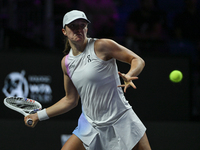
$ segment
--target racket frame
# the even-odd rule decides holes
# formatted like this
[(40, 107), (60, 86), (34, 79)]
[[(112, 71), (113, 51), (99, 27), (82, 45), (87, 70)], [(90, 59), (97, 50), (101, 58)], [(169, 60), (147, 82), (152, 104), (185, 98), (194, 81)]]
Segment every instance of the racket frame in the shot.
[[(28, 98), (16, 97), (6, 97), (4, 100), (4, 104), (9, 108), (20, 113), (25, 116), (27, 116), (31, 114), (31, 112), (34, 112), (32, 111), (36, 112), (42, 109), (42, 105), (38, 102), (34, 100)], [(9, 98), (15, 98), (13, 99), (19, 98), (25, 100), (23, 101), (27, 101), (31, 103), (35, 103), (38, 107), (39, 105), (39, 109), (29, 110), (29, 113), (24, 112), (27, 111), (28, 111), (28, 110), (13, 106), (6, 102), (6, 100)], [(33, 122), (32, 119), (28, 118), (30, 119), (26, 119), (28, 120), (26, 121), (28, 125), (32, 125)]]

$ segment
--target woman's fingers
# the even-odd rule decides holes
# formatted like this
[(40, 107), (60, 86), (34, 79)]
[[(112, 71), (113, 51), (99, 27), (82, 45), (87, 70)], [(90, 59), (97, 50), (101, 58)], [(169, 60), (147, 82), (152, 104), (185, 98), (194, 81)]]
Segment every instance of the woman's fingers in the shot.
[(118, 87), (124, 87), (124, 91), (125, 93), (127, 89), (130, 85), (131, 86), (135, 89), (136, 89), (136, 87), (134, 83), (131, 81), (134, 80), (138, 79), (138, 77), (131, 77), (123, 73), (119, 72), (118, 71), (119, 76), (121, 76), (124, 81), (124, 84), (122, 85), (118, 85)]

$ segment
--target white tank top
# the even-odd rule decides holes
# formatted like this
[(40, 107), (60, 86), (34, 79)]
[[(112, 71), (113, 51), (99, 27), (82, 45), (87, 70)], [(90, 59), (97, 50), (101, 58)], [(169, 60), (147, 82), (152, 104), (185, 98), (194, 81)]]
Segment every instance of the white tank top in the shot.
[(69, 77), (70, 77), (78, 92), (81, 99), (83, 113), (86, 118), (90, 123), (98, 125), (106, 125), (114, 122), (128, 109), (133, 108), (129, 104), (127, 100), (125, 99), (124, 94), (122, 88), (116, 86), (121, 85), (120, 80), (118, 73), (118, 69), (116, 64), (116, 60), (113, 58), (107, 61), (102, 60), (95, 55), (94, 48), (95, 39), (88, 38), (88, 42), (86, 47), (84, 51), (80, 54), (76, 56), (72, 55), (72, 50), (70, 50), (69, 54), (66, 56), (65, 63)]

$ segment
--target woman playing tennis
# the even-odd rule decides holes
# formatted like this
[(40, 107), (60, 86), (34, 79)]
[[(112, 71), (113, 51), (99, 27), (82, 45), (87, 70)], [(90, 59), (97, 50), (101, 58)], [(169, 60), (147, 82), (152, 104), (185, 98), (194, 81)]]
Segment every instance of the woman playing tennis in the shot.
[[(142, 58), (126, 48), (109, 39), (98, 39), (88, 38), (87, 35), (88, 28), (87, 27), (90, 22), (86, 17), (84, 12), (74, 10), (65, 14), (63, 21), (63, 26), (62, 33), (67, 37), (65, 55), (61, 62), (64, 78), (64, 86), (66, 94), (60, 101), (48, 108), (37, 112), (37, 113), (25, 117), (25, 123), (28, 118), (33, 119), (33, 124), (31, 127), (35, 126), (39, 120), (44, 120), (67, 112), (77, 106), (79, 98), (81, 98), (82, 109), (82, 113), (79, 119), (77, 128), (74, 130), (72, 135), (64, 145), (62, 150), (133, 150), (151, 150), (146, 134), (146, 128), (134, 112), (124, 95), (122, 88), (123, 87), (125, 93), (129, 86), (136, 88), (132, 80), (138, 79), (138, 76), (143, 69), (145, 64)], [(117, 60), (130, 64), (130, 70), (126, 74), (118, 72), (116, 61)], [(124, 85), (121, 85), (119, 76), (121, 76), (124, 81)]]

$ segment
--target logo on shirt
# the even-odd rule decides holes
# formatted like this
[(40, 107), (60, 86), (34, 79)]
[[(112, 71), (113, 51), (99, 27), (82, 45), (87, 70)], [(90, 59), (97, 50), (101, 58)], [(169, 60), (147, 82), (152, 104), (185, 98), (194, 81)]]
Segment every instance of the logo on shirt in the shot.
[(90, 55), (87, 56), (88, 62), (91, 62), (92, 60), (90, 57)]

